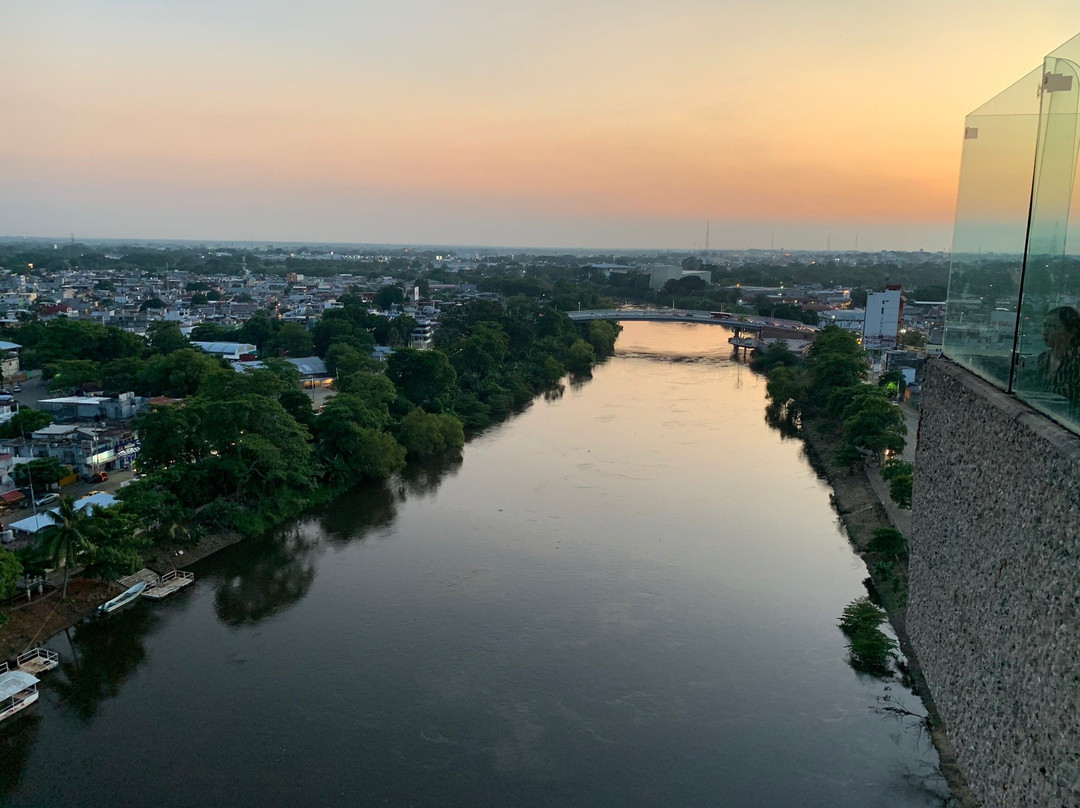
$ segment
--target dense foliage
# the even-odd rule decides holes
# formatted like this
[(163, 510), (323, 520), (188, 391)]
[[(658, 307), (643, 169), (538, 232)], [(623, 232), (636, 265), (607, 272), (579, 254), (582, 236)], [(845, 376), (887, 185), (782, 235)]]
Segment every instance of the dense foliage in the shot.
[(315, 346), (336, 363), (338, 393), (316, 414), (294, 368), (281, 360), (265, 359), (266, 368), (238, 373), (184, 347), (146, 358), (135, 377), (136, 383), (160, 376), (155, 388), (185, 397), (179, 405), (157, 407), (137, 421), (141, 444), (139, 466), (146, 476), (120, 493), (127, 511), (141, 518), (153, 538), (168, 536), (167, 526), (192, 523), (203, 529), (227, 528), (255, 534), (365, 479), (384, 479), (402, 470), (407, 461), (461, 451), (467, 429), (482, 428), (527, 404), (537, 394), (557, 384), (568, 368), (586, 374), (596, 360), (612, 353), (618, 326), (605, 323), (579, 329), (563, 313), (520, 298), (507, 305), (478, 301), (447, 311), (433, 350), (397, 349), (384, 364), (366, 357), (378, 321), (352, 298), (313, 327)]
[[(783, 347), (775, 346), (755, 360), (755, 367), (768, 371), (766, 416), (773, 423), (798, 428), (806, 417), (826, 418), (842, 425), (844, 444), (837, 451), (834, 462), (853, 471), (867, 458), (880, 459), (887, 453), (899, 454), (905, 448), (907, 428), (903, 413), (893, 400), (890, 387), (865, 383), (869, 361), (854, 335), (829, 325), (822, 330), (809, 350), (806, 361), (801, 363)], [(893, 486), (894, 498), (901, 507), (910, 507), (911, 467), (893, 463), (883, 466), (883, 471)]]

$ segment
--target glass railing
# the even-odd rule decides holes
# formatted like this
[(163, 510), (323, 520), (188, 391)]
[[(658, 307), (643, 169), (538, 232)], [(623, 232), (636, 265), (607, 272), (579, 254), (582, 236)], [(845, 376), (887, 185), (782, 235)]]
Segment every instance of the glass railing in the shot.
[(1043, 64), (967, 117), (949, 286), (944, 353), (982, 377), (1080, 432), (1080, 249), (1080, 205), (1074, 204), (1080, 143), (1080, 35), (1046, 57)]

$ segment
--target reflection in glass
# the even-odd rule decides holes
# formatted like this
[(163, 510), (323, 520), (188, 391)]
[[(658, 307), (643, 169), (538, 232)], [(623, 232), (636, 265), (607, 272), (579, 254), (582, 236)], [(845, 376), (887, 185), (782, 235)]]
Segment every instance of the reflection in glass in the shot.
[(1080, 306), (1080, 251), (1069, 237), (1080, 208), (1074, 203), (1080, 143), (1080, 35), (1047, 56), (1042, 65), (970, 115), (966, 123), (946, 321), (945, 354), (985, 378), (1073, 428), (1080, 429), (1080, 371), (1076, 357), (1080, 351), (1080, 333), (1075, 316)]

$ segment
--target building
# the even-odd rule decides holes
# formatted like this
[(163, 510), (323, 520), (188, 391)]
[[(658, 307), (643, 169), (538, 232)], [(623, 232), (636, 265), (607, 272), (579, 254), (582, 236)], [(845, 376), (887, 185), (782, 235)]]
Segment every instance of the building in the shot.
[(145, 399), (136, 396), (131, 391), (114, 397), (94, 396), (70, 396), (39, 400), (38, 405), (39, 409), (50, 414), (57, 422), (72, 421), (96, 421), (129, 419), (145, 409)]
[(233, 361), (245, 361), (255, 359), (257, 355), (257, 348), (254, 344), (229, 342), (211, 342), (193, 341), (192, 345), (206, 353)]
[(896, 347), (901, 324), (904, 301), (900, 285), (889, 285), (884, 292), (872, 292), (868, 294), (862, 336), (864, 349), (872, 351)]
[[(56, 523), (47, 514), (58, 513), (58, 508), (53, 508), (46, 511), (9, 524), (8, 528), (18, 536), (26, 537), (35, 535), (43, 529)], [(75, 504), (75, 508), (80, 511), (86, 509), (91, 516), (97, 508), (107, 508), (117, 504), (118, 500), (110, 494), (104, 493), (97, 493), (79, 499)]]

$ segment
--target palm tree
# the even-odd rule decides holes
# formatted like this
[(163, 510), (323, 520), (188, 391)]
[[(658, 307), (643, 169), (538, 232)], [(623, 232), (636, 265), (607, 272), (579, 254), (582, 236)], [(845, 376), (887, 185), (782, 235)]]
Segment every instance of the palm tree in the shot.
[(96, 548), (88, 538), (87, 523), (90, 517), (85, 509), (77, 509), (73, 497), (63, 497), (56, 509), (46, 512), (53, 523), (46, 530), (43, 540), (45, 551), (57, 566), (63, 565), (64, 571), (62, 598), (66, 599), (69, 569), (81, 552), (93, 552)]

